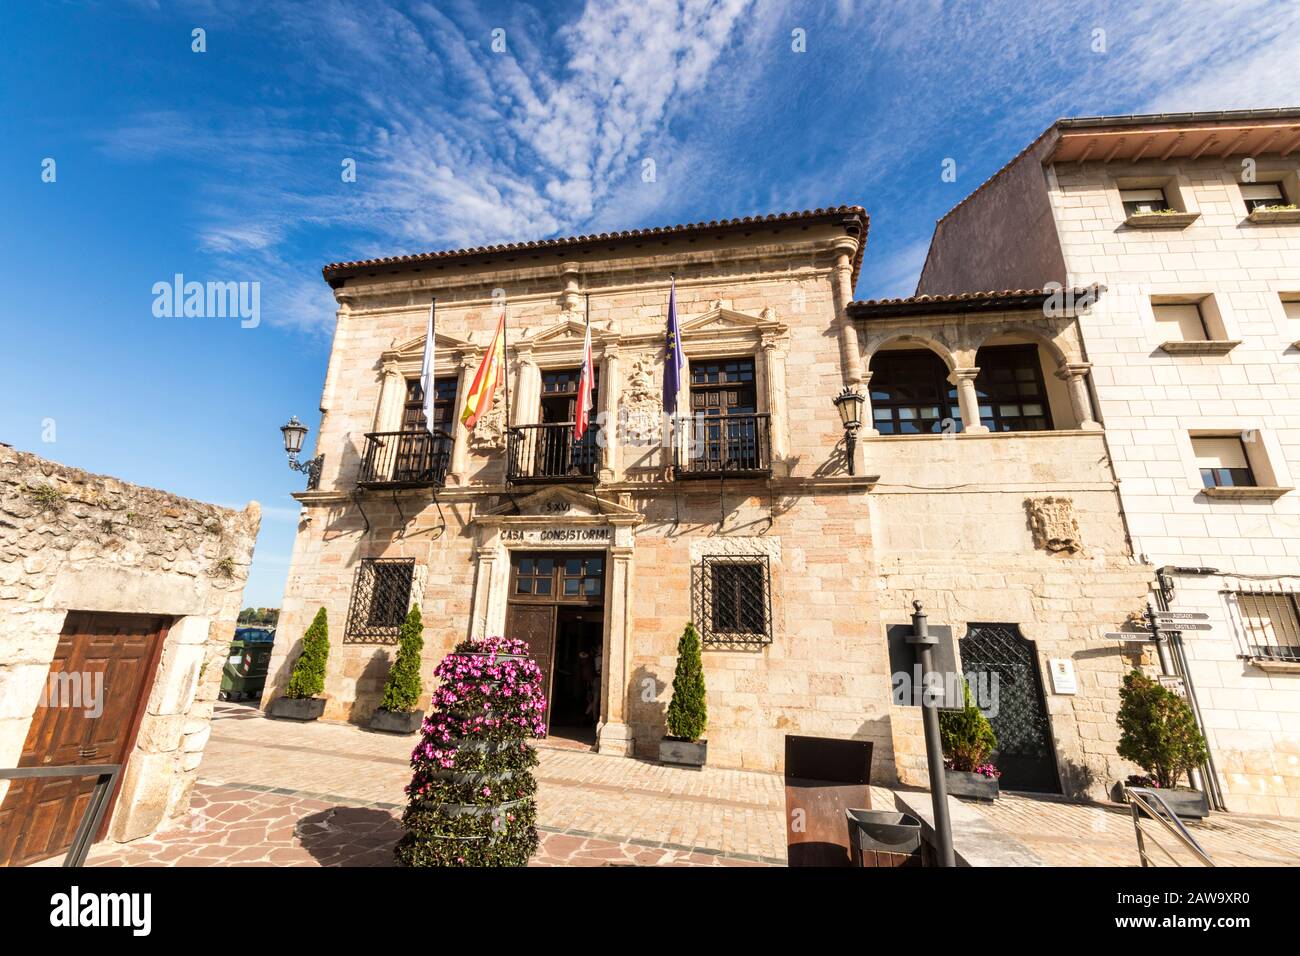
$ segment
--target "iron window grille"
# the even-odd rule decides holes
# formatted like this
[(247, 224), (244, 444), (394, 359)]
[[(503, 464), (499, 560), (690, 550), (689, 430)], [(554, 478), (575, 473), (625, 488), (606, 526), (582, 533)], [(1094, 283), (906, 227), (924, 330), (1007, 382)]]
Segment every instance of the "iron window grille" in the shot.
[(702, 643), (706, 646), (725, 647), (761, 647), (772, 643), (770, 564), (767, 555), (752, 556), (705, 556), (698, 570), (696, 619), (700, 627)]
[(1248, 588), (1229, 593), (1236, 610), (1238, 624), (1243, 646), (1240, 657), (1246, 660), (1300, 663), (1300, 596), (1293, 590), (1274, 585), (1268, 587)]
[(382, 644), (394, 644), (398, 642), (401, 626), (409, 610), (415, 571), (415, 559), (395, 558), (368, 558), (361, 561), (356, 574), (343, 643)]

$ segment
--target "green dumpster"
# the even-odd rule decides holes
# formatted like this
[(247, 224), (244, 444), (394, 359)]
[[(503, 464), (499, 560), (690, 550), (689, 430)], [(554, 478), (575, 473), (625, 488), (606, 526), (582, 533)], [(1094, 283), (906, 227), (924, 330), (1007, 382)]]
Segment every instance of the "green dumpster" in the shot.
[(265, 684), (274, 638), (273, 632), (255, 628), (238, 628), (224, 664), (219, 697), (224, 700), (260, 699)]

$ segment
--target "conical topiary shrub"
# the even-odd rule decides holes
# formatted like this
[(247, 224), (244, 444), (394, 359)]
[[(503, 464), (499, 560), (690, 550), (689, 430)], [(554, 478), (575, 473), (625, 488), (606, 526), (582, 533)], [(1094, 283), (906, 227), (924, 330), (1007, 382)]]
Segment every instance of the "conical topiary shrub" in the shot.
[(946, 768), (962, 772), (985, 772), (980, 769), (987, 766), (987, 758), (997, 747), (997, 739), (990, 723), (980, 708), (975, 703), (968, 684), (963, 680), (963, 708), (940, 710), (939, 717), (941, 744)]
[(387, 677), (380, 706), (384, 710), (396, 713), (408, 713), (414, 711), (419, 704), (423, 688), (420, 676), (421, 653), (423, 646), (423, 627), (419, 606), (412, 606), (401, 628), (398, 653)]
[(692, 623), (688, 623), (679, 641), (677, 650), (678, 656), (673, 682), (672, 698), (667, 711), (666, 720), (668, 732), (671, 736), (694, 743), (702, 737), (707, 725), (706, 693), (699, 635)]
[(1154, 777), (1158, 787), (1167, 790), (1174, 788), (1180, 779), (1209, 758), (1206, 743), (1189, 705), (1178, 695), (1135, 669), (1123, 678), (1117, 720), (1121, 733), (1117, 749), (1118, 755), (1137, 764)]
[(406, 789), (409, 802), (401, 820), (408, 831), (394, 849), (399, 866), (523, 866), (537, 848), (535, 782), (532, 772), (538, 756), (525, 740), (544, 736), (546, 704), (540, 668), (527, 655), (526, 642), (492, 637), (460, 643), (435, 669), (440, 682), (432, 697), (431, 712), (422, 725), (423, 738), (412, 754), (413, 779)]
[(284, 696), (293, 699), (314, 698), (324, 690), (326, 667), (329, 651), (329, 641), (326, 610), (322, 607), (318, 611), (312, 623), (304, 634), (302, 652), (295, 663)]

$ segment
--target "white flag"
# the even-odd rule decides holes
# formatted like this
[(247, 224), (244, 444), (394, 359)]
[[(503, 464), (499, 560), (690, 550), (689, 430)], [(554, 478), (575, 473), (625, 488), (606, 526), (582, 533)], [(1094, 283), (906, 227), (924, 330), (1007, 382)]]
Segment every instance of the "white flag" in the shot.
[(434, 425), (435, 400), (434, 365), (435, 338), (434, 325), (435, 300), (431, 300), (420, 377), (420, 382), (423, 395), (423, 411), (427, 430), (432, 433)]

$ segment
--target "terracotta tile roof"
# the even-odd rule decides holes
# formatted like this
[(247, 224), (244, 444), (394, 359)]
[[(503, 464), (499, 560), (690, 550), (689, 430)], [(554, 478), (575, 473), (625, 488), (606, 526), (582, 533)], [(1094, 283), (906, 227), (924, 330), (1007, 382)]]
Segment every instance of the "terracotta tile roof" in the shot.
[(332, 284), (361, 273), (381, 271), (394, 271), (428, 262), (443, 262), (479, 258), (484, 259), (524, 252), (574, 250), (608, 244), (633, 245), (657, 238), (687, 236), (719, 232), (733, 233), (777, 223), (794, 223), (843, 222), (858, 234), (859, 242), (853, 262), (853, 282), (856, 283), (865, 247), (870, 218), (860, 205), (842, 205), (815, 209), (605, 233), (465, 248), (328, 264), (322, 270), (325, 279)]
[[(1018, 289), (1012, 290), (972, 292), (852, 301), (847, 309), (853, 317), (868, 319), (898, 316), (1039, 309), (1050, 296), (1061, 294), (1061, 289)], [(1105, 286), (1093, 285), (1070, 290), (1071, 301), (1095, 301), (1105, 290)]]

